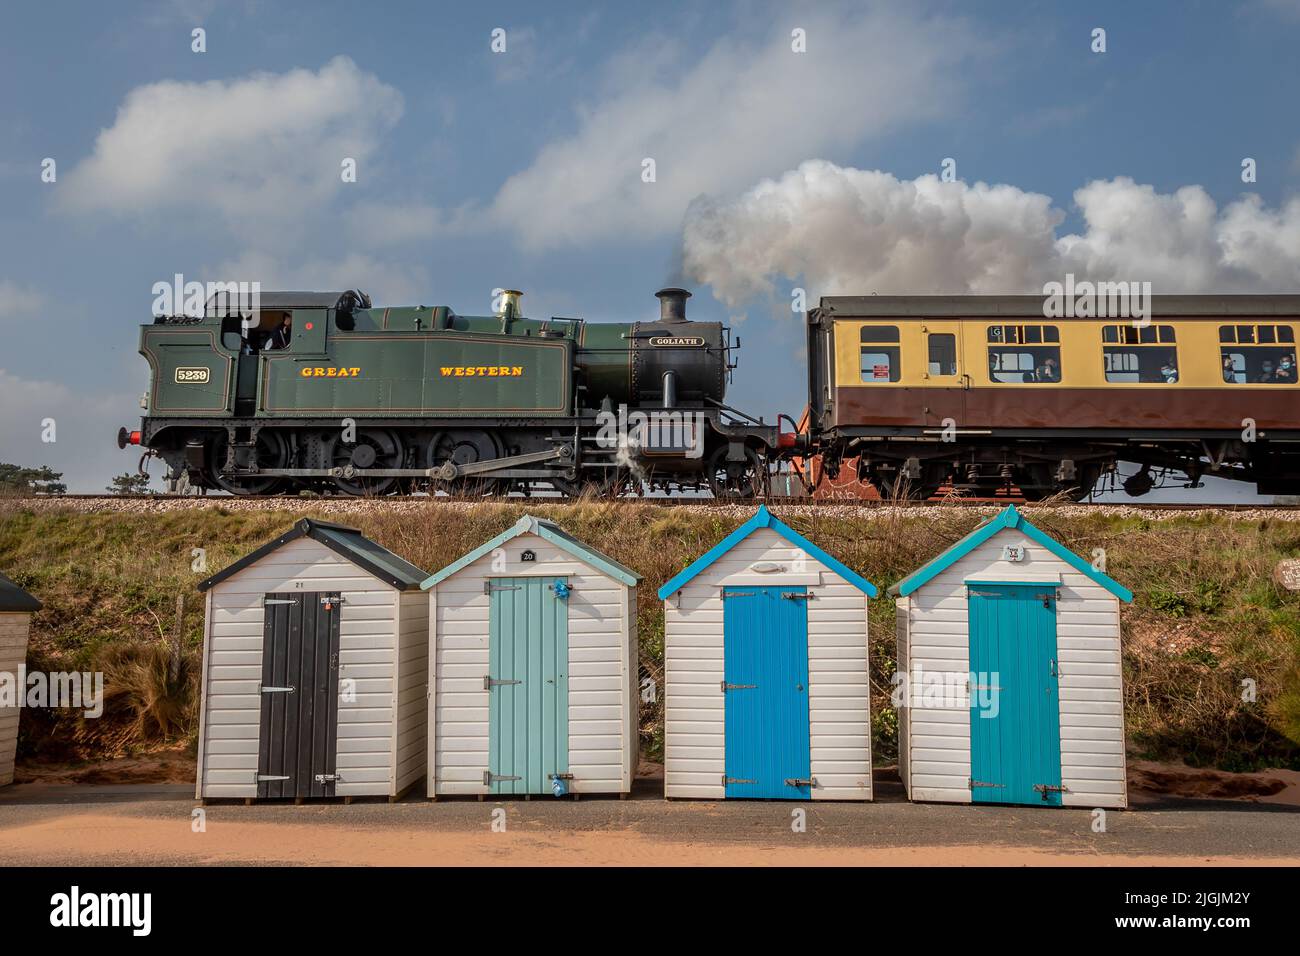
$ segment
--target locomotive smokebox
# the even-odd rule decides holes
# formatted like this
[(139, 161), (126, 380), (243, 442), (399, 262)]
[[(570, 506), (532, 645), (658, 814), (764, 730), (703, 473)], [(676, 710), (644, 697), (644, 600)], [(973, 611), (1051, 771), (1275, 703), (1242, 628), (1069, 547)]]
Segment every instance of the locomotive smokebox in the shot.
[(682, 288), (664, 288), (655, 294), (660, 301), (660, 323), (666, 324), (682, 323), (688, 321), (686, 314), (686, 299), (691, 297), (692, 293)]

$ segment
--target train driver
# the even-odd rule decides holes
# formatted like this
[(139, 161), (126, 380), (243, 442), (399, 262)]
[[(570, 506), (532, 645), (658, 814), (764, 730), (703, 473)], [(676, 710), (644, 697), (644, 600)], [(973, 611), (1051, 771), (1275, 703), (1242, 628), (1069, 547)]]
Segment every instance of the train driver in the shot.
[(273, 350), (280, 350), (288, 348), (292, 335), (292, 313), (285, 313), (282, 323), (274, 330), (268, 336), (265, 348)]

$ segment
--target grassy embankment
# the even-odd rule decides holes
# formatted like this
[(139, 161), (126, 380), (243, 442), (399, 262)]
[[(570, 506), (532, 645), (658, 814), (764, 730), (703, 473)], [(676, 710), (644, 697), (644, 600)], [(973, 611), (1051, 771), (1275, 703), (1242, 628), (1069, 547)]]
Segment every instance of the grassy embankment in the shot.
[[(1092, 514), (1074, 518), (1037, 511), (1034, 522), (1082, 554), (1106, 547), (1109, 572), (1136, 593), (1135, 603), (1124, 609), (1126, 701), (1130, 747), (1135, 755), (1235, 770), (1300, 766), (1300, 595), (1280, 591), (1270, 579), (1277, 560), (1300, 554), (1300, 523), (1180, 517), (1157, 521)], [(194, 736), (202, 605), (194, 586), (204, 575), (191, 571), (191, 548), (205, 548), (210, 574), (279, 533), (300, 516), (336, 518), (296, 501), (281, 511), (227, 511), (221, 507), (150, 514), (34, 512), (0, 501), (0, 569), (41, 598), (46, 608), (34, 618), (29, 668), (105, 671), (109, 718), (91, 722), (63, 712), (25, 713), (19, 754), (86, 758), (135, 752)], [(741, 519), (705, 510), (669, 510), (631, 503), (596, 502), (554, 507), (533, 502), (527, 510), (554, 518), (576, 535), (644, 574), (639, 596), (642, 673), (661, 681), (663, 614), (654, 593), (664, 581), (736, 526)], [(975, 527), (980, 517), (961, 508), (886, 513), (814, 514), (789, 518), (790, 524), (884, 589)], [(422, 568), (436, 570), (509, 525), (525, 510), (521, 503), (389, 510), (378, 503), (342, 519)], [(889, 705), (890, 676), (894, 668), (894, 607), (890, 599), (871, 602), (871, 649), (877, 758), (890, 761), (896, 751), (896, 717)], [(642, 705), (642, 745), (655, 757), (662, 748), (662, 709), (659, 703)], [(170, 646), (179, 592), (188, 594), (182, 629), (183, 655), (176, 676)], [(1257, 702), (1242, 701), (1242, 681), (1256, 681)]]

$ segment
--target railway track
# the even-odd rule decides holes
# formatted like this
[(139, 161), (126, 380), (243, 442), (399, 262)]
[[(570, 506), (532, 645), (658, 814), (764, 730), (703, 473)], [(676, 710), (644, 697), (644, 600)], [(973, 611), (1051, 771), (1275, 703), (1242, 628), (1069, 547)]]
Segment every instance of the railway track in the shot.
[[(10, 508), (66, 509), (77, 511), (141, 511), (213, 508), (282, 511), (309, 509), (342, 514), (378, 510), (410, 511), (436, 507), (464, 508), (485, 505), (573, 507), (574, 502), (560, 498), (515, 496), (500, 498), (437, 496), (376, 497), (318, 496), (234, 496), (217, 494), (204, 496), (67, 494), (61, 495), (0, 496), (0, 514)], [(1014, 502), (1018, 507), (1068, 514), (1167, 515), (1178, 514), (1191, 515), (1208, 514), (1244, 517), (1264, 517), (1300, 521), (1300, 506), (1284, 504), (1133, 503), (1049, 501), (1026, 504), (1021, 498), (956, 498), (900, 502), (882, 499), (768, 499), (767, 504), (797, 513), (878, 514), (946, 509), (990, 511)], [(757, 504), (752, 501), (729, 501), (709, 498), (629, 497), (616, 499), (591, 499), (592, 503), (612, 503), (665, 509), (684, 508), (748, 514)]]

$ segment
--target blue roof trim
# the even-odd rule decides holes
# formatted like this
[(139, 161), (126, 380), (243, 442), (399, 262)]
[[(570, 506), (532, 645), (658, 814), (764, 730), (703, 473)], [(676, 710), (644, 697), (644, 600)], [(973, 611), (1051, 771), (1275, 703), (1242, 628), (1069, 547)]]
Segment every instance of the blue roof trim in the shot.
[(755, 531), (764, 528), (770, 528), (791, 543), (838, 574), (870, 597), (876, 597), (878, 592), (875, 586), (793, 530), (771, 514), (763, 504), (753, 516), (670, 580), (658, 592), (658, 596), (662, 601), (672, 595)]
[(565, 533), (559, 527), (548, 521), (525, 515), (509, 528), (424, 580), (420, 586), (422, 590), (428, 590), (513, 538), (525, 533), (533, 533), (586, 563), (628, 586), (635, 587), (641, 579), (639, 575), (610, 558), (582, 544)]
[(956, 543), (937, 557), (889, 589), (890, 594), (908, 596), (943, 571), (1001, 531), (1008, 529), (1018, 530), (1031, 540), (1045, 548), (1058, 558), (1106, 589), (1122, 601), (1128, 603), (1133, 600), (1133, 593), (1105, 574), (1093, 568), (1091, 564), (1036, 527), (1013, 506), (1009, 505), (996, 517)]

